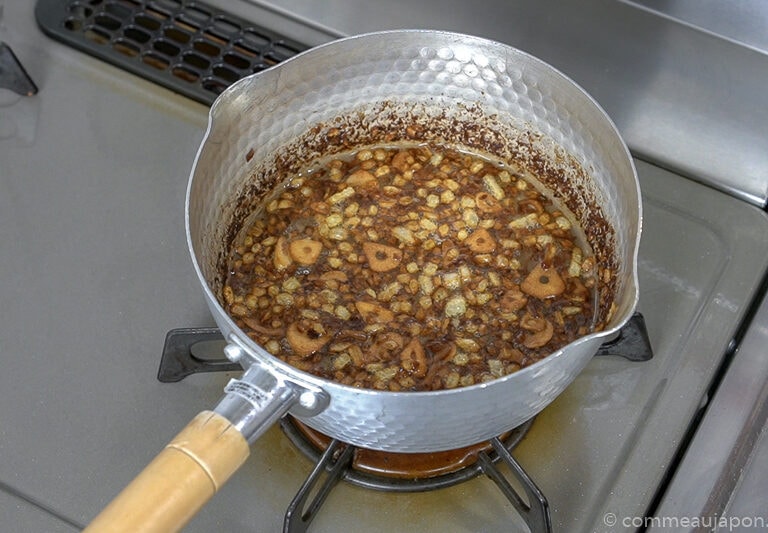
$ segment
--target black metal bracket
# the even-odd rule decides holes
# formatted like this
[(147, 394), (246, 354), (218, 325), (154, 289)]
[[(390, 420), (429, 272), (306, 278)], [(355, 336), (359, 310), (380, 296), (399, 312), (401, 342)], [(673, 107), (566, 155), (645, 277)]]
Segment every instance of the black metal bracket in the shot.
[(0, 88), (4, 88), (12, 91), (22, 96), (30, 96), (36, 94), (38, 90), (34, 83), (25, 70), (9, 46), (0, 40)]
[(607, 355), (619, 356), (631, 361), (640, 362), (649, 360), (653, 357), (653, 353), (644, 318), (641, 313), (635, 312), (624, 327), (622, 327), (615, 338), (601, 345), (596, 354), (598, 356), (609, 356)]
[[(288, 507), (284, 521), (283, 533), (306, 533), (311, 523), (330, 492), (343, 477), (351, 463), (354, 456), (354, 447), (333, 439), (315, 466), (313, 470), (303, 484)], [(314, 488), (320, 485), (316, 492)], [(310, 498), (314, 492), (314, 497)]]
[(484, 452), (478, 453), (478, 461), (483, 471), (497, 486), (527, 524), (531, 532), (552, 532), (552, 525), (548, 501), (541, 491), (499, 439), (495, 437), (490, 441), (497, 456), (509, 469), (520, 485), (527, 498), (527, 502), (523, 500), (515, 489), (495, 464), (492, 458)]
[(225, 358), (222, 351), (224, 339), (218, 328), (209, 327), (207, 328), (182, 328), (169, 331), (166, 337), (158, 373), (158, 381), (166, 383), (177, 382), (192, 374), (206, 372), (218, 372), (243, 370), (239, 363), (234, 363)]

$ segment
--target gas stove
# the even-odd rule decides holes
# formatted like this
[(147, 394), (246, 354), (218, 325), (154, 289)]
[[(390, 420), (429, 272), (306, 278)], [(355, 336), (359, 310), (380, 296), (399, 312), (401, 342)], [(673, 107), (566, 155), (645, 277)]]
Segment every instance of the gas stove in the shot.
[[(493, 481), (511, 506), (507, 511), (514, 511), (514, 517), (522, 520), (530, 531), (545, 533), (552, 531), (552, 521), (547, 498), (514, 457), (515, 449), (532, 427), (535, 417), (507, 432), (487, 441), (460, 448), (430, 453), (392, 453), (351, 445), (315, 430), (288, 414), (281, 419), (280, 426), (287, 437), (314, 464), (311, 472), (287, 508), (283, 528), (284, 533), (301, 533), (308, 531), (313, 520), (318, 516), (325, 501), (341, 480), (370, 490), (399, 493), (414, 493), (444, 489), (473, 479), (483, 474)], [(166, 337), (157, 379), (165, 383), (176, 383), (195, 373), (234, 371), (239, 370), (239, 365), (228, 360), (223, 354), (227, 343), (217, 328), (181, 328), (170, 331)], [(651, 360), (653, 354), (643, 316), (636, 312), (616, 335), (599, 347), (595, 357), (606, 356), (622, 357), (629, 361), (641, 362)]]
[[(635, 156), (644, 201), (644, 229), (640, 252), (640, 310), (644, 317), (655, 357), (640, 364), (613, 356), (595, 358), (564, 393), (538, 416), (514, 450), (514, 457), (547, 498), (554, 531), (618, 531), (672, 527), (691, 520), (724, 517), (768, 521), (756, 495), (765, 495), (765, 431), (768, 366), (760, 354), (767, 338), (768, 308), (762, 301), (768, 254), (766, 143), (768, 60), (764, 52), (632, 2), (415, 3), (335, 4), (333, 9), (307, 2), (248, 2), (210, 3), (307, 47), (347, 34), (399, 27), (430, 27), (471, 33), (512, 44), (554, 65), (585, 87), (612, 116)], [(214, 406), (235, 370), (191, 375), (174, 384), (157, 381), (158, 361), (169, 329), (213, 326), (188, 256), (184, 234), (183, 209), (188, 173), (207, 123), (207, 105), (46, 36), (35, 20), (34, 3), (6, 0), (0, 7), (0, 34), (40, 91), (31, 97), (0, 90), (0, 376), (0, 530), (69, 532), (81, 529), (198, 411)], [(459, 484), (425, 492), (383, 492), (340, 481), (310, 525), (310, 531), (508, 531), (528, 528), (493, 482), (480, 476)], [(314, 466), (277, 425), (255, 444), (247, 463), (184, 531), (281, 531), (288, 507)], [(110, 1), (82, 0), (81, 9)], [(166, 9), (179, 3), (157, 0)]]

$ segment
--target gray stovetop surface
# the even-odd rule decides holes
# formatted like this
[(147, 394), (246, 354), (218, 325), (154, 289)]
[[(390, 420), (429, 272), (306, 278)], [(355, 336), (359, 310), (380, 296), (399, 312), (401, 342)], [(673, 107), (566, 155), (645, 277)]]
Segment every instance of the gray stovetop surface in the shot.
[(741, 0), (737, 3), (722, 2), (718, 0), (623, 0), (628, 3), (637, 5), (650, 11), (721, 37), (763, 53), (768, 53), (768, 34), (765, 30), (768, 19), (768, 10), (763, 0)]
[[(183, 199), (188, 171), (205, 125), (207, 109), (48, 40), (34, 26), (31, 3), (6, 2), (0, 36), (13, 46), (42, 91), (31, 100), (0, 92), (0, 377), (0, 517), (13, 531), (69, 531), (86, 522), (198, 411), (215, 404), (227, 375), (194, 376), (174, 385), (157, 383), (155, 376), (164, 337), (168, 329), (211, 324), (187, 255), (183, 229)], [(562, 529), (592, 531), (607, 513), (643, 513), (710, 381), (765, 268), (768, 255), (768, 220), (757, 208), (652, 165), (638, 162), (645, 207), (645, 231), (641, 248), (641, 309), (646, 315), (656, 357), (641, 366), (610, 358), (595, 360), (566, 393), (541, 416), (519, 450), (519, 459), (550, 497), (555, 524)], [(457, 488), (409, 497), (375, 494), (344, 485), (333, 495), (313, 531), (413, 529), (418, 530), (500, 530), (508, 526), (509, 514), (488, 480), (477, 480)], [(247, 465), (190, 526), (188, 531), (278, 531), (283, 511), (310, 468), (275, 427), (255, 447)], [(673, 114), (659, 128), (659, 138), (647, 143), (638, 119), (619, 105), (618, 76), (589, 81), (590, 68), (573, 47), (562, 51), (519, 26), (506, 41), (529, 46), (586, 85), (610, 110), (638, 153), (651, 154), (670, 131), (680, 127)], [(713, 43), (668, 29), (671, 41), (715, 47)], [(466, 31), (480, 33), (475, 18), (466, 18)], [(391, 14), (390, 25), (404, 24), (401, 12)], [(611, 20), (625, 21), (609, 4)], [(562, 30), (555, 12), (545, 18)], [(539, 451), (559, 441), (549, 456)], [(745, 155), (740, 164), (761, 163)], [(532, 8), (532, 18), (545, 16)], [(741, 56), (729, 48), (725, 56)]]
[(575, 2), (559, 0), (476, 1), (452, 0), (442, 2), (399, 0), (369, 3), (352, 0), (335, 0), (332, 8), (312, 0), (250, 0), (254, 4), (275, 5), (342, 34), (407, 27), (443, 29), (485, 36), (516, 46), (558, 67), (589, 91), (609, 113), (636, 154), (692, 178), (709, 183), (751, 201), (764, 203), (768, 189), (768, 143), (765, 126), (768, 121), (768, 55), (734, 41), (752, 41), (750, 27), (738, 21), (768, 20), (768, 7), (758, 1), (719, 4), (719, 23), (705, 13), (708, 0), (692, 8), (692, 1), (667, 2), (652, 0), (644, 2), (688, 21), (684, 24), (615, 0), (590, 0)]

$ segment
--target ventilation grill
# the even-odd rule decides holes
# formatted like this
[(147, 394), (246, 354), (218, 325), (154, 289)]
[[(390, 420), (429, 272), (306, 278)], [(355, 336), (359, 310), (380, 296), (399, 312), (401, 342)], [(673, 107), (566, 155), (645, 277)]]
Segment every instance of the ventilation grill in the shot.
[(203, 3), (178, 0), (39, 0), (36, 7), (37, 22), (46, 34), (71, 46), (203, 103), (210, 105), (221, 92), (234, 82), (246, 76), (266, 69), (307, 49), (305, 45)]

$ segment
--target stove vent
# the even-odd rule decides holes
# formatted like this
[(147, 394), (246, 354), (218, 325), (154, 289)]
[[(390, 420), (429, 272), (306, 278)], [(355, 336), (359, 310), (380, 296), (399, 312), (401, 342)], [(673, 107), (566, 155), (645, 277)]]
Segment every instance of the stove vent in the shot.
[(203, 3), (178, 0), (39, 0), (35, 11), (38, 24), (46, 34), (73, 47), (209, 106), (221, 92), (234, 82), (246, 76), (266, 69), (307, 49), (304, 45), (268, 29)]

